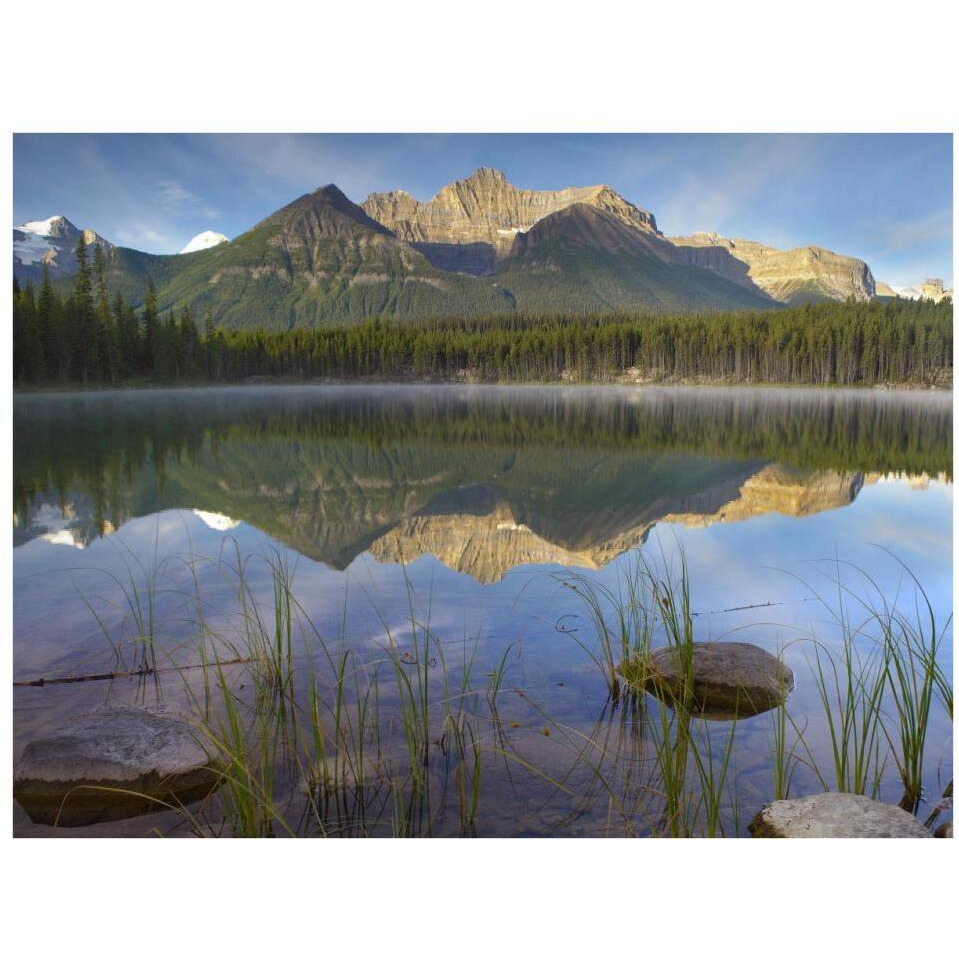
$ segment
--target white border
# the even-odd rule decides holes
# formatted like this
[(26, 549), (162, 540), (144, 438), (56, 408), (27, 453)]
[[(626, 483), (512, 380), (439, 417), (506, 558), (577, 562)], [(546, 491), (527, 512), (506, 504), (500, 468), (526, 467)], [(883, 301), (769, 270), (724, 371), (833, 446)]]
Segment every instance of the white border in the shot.
[[(162, 4), (49, 0), (7, 11), (4, 173), (12, 200), (12, 131), (374, 131), (921, 132), (958, 130), (954, 62), (956, 14), (940, 3), (726, 2), (626, 5), (597, 0), (581, 5), (488, 1), (483, 4), (354, 2), (337, 7), (273, 0), (269, 3), (168, 0)], [(92, 955), (123, 948), (147, 956), (229, 950), (244, 955), (295, 946), (317, 952), (350, 948), (361, 956), (407, 948), (421, 954), (581, 956), (591, 951), (668, 949), (674, 955), (807, 957), (809, 953), (891, 956), (936, 952), (954, 938), (955, 844), (552, 841), (289, 843), (12, 842), (4, 838), (4, 888), (0, 893), (7, 943), (16, 955)], [(3, 684), (3, 808), (10, 810), (10, 649)], [(10, 527), (1, 568), (5, 635), (11, 636)], [(9, 320), (2, 392), (5, 450), (11, 450)], [(4, 316), (10, 318), (10, 250), (2, 258)], [(9, 498), (10, 466), (3, 473)]]

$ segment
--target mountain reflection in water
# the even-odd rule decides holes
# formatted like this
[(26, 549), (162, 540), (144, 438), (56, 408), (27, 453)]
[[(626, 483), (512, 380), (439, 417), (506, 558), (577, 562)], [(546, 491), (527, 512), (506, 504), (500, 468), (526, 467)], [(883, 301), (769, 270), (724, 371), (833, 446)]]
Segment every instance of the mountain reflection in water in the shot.
[(17, 397), (14, 406), (14, 544), (42, 536), (51, 542), (81, 547), (132, 519), (172, 508), (191, 509), (215, 530), (246, 522), (310, 558), (343, 569), (364, 551), (385, 562), (409, 561), (427, 553), (482, 582), (496, 581), (517, 564), (558, 564), (597, 568), (644, 541), (656, 522), (699, 526), (736, 521), (771, 512), (800, 517), (852, 503), (862, 487), (892, 473), (951, 480), (951, 395), (840, 391), (708, 389), (306, 387), (159, 391)]

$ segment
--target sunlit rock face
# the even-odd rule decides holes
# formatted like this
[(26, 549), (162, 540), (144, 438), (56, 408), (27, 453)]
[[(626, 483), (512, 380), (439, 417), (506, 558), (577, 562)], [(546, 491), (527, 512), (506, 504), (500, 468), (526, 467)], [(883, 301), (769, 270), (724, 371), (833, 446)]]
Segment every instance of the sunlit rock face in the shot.
[(925, 279), (920, 286), (921, 297), (925, 299), (930, 299), (937, 303), (943, 300), (952, 298), (952, 289), (945, 289), (941, 278)]
[[(361, 206), (368, 215), (394, 232), (398, 238), (417, 244), (482, 244), (493, 253), (494, 258), (508, 256), (517, 234), (529, 231), (539, 220), (577, 203), (583, 203), (609, 213), (624, 223), (640, 231), (658, 235), (655, 219), (651, 213), (632, 204), (606, 185), (567, 188), (559, 190), (525, 190), (513, 186), (501, 171), (483, 167), (467, 178), (444, 186), (430, 201), (423, 203), (403, 190), (371, 194)], [(476, 267), (487, 267), (491, 261), (474, 247), (469, 258)], [(476, 272), (464, 258), (464, 272)]]
[(858, 301), (873, 300), (876, 295), (876, 284), (869, 267), (864, 261), (814, 246), (807, 246), (783, 251), (752, 240), (726, 238), (715, 233), (701, 232), (683, 237), (669, 237), (670, 241), (684, 252), (688, 262), (719, 273), (738, 282), (744, 282), (736, 266), (716, 251), (724, 249), (728, 254), (746, 265), (749, 280), (774, 299), (787, 303), (799, 303), (827, 299), (845, 300), (850, 297)]
[(913, 286), (896, 286), (890, 287), (883, 286), (890, 290), (891, 295), (902, 298), (915, 300), (926, 299), (938, 303), (944, 300), (952, 300), (953, 294), (952, 289), (946, 289), (941, 278), (929, 278)]
[(739, 521), (772, 512), (794, 517), (802, 517), (848, 505), (856, 498), (864, 483), (864, 474), (828, 471), (806, 473), (789, 469), (780, 465), (771, 465), (761, 470), (743, 484), (737, 497), (710, 514), (672, 514), (664, 517), (663, 521), (693, 527), (702, 527), (718, 523)]

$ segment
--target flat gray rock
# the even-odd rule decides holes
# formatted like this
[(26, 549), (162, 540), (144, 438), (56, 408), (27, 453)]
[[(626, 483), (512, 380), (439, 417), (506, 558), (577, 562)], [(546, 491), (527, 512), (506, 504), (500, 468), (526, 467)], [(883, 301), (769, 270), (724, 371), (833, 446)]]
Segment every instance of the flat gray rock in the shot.
[[(754, 715), (779, 706), (794, 686), (794, 678), (791, 670), (778, 659), (754, 644), (738, 642), (717, 642), (713, 643), (692, 643), (692, 673), (691, 706), (707, 718), (720, 719)], [(675, 646), (655, 650), (650, 656), (645, 681), (646, 688), (668, 702), (674, 703), (681, 698), (685, 676), (679, 651)]]
[(25, 748), (15, 776), (14, 796), (34, 822), (67, 826), (78, 826), (127, 818), (156, 810), (162, 802), (178, 805), (204, 797), (216, 787), (219, 776), (191, 724), (166, 710), (118, 706), (103, 708), (63, 726), (47, 737), (30, 742)]
[(882, 803), (860, 795), (839, 792), (814, 795), (797, 800), (780, 800), (763, 807), (749, 826), (750, 834), (760, 838), (932, 838), (932, 833), (913, 816), (898, 806)]

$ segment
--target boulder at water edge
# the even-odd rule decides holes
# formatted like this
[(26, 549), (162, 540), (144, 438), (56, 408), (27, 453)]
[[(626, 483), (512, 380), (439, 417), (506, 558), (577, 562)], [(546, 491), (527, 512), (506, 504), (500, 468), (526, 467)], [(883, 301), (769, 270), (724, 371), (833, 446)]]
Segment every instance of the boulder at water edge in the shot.
[(749, 825), (749, 831), (754, 837), (765, 838), (932, 838), (932, 833), (913, 816), (898, 806), (883, 803), (860, 795), (836, 792), (815, 795), (796, 800), (780, 800), (764, 806)]
[[(794, 686), (793, 672), (774, 656), (754, 644), (738, 642), (691, 643), (691, 707), (706, 717), (718, 719), (754, 715), (778, 706)], [(682, 700), (685, 680), (684, 656), (677, 647), (667, 647), (654, 651), (649, 658), (644, 684), (647, 689), (672, 704)]]
[(163, 802), (176, 806), (207, 796), (217, 785), (218, 774), (191, 724), (164, 710), (121, 706), (102, 708), (85, 717), (70, 722), (47, 737), (28, 743), (15, 773), (14, 796), (34, 822), (64, 826), (81, 826), (127, 818), (156, 810)]

